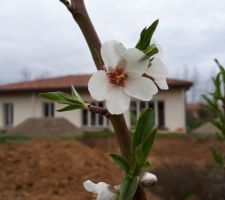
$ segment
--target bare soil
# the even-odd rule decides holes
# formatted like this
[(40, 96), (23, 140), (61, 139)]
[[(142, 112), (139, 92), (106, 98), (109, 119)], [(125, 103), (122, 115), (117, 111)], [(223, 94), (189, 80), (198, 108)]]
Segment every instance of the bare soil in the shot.
[[(102, 181), (113, 184), (117, 184), (121, 181), (123, 174), (118, 167), (113, 164), (106, 153), (119, 151), (115, 139), (116, 138), (83, 138), (81, 142), (73, 140), (47, 139), (37, 139), (22, 143), (8, 142), (0, 146), (0, 200), (89, 200), (94, 199), (92, 195), (84, 190), (82, 186), (83, 181), (89, 179), (97, 182)], [(204, 166), (208, 163), (212, 163), (212, 157), (208, 149), (209, 146), (215, 146), (222, 148), (221, 144), (214, 138), (202, 137), (190, 137), (185, 138), (165, 138), (157, 139), (150, 157), (152, 164), (152, 171), (160, 167), (175, 163), (196, 165), (199, 166)], [(148, 193), (149, 199), (160, 199), (153, 195)], [(157, 189), (155, 194), (160, 193)], [(169, 198), (163, 198), (168, 200)]]

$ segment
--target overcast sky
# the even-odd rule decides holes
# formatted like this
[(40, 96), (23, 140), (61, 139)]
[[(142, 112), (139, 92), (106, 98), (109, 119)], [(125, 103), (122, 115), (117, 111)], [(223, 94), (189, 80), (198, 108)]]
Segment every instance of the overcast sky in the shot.
[[(140, 31), (151, 23), (156, 19), (161, 20), (154, 39), (163, 47), (163, 59), (169, 70), (171, 77), (175, 77), (182, 73), (181, 71), (184, 67), (189, 68), (197, 67), (203, 76), (212, 72), (215, 67), (213, 60), (215, 57), (225, 64), (225, 0), (159, 0), (155, 1), (145, 0), (136, 1), (132, 0), (86, 0), (86, 5), (95, 26), (102, 42), (114, 39), (120, 41), (127, 47), (134, 47), (139, 37)], [(29, 70), (34, 78), (43, 74), (54, 76), (69, 74), (93, 72), (95, 67), (86, 44), (78, 27), (74, 22), (70, 14), (58, 0), (18, 0), (14, 1), (4, 0), (0, 0), (0, 83), (14, 82), (22, 79), (22, 73), (23, 69)]]

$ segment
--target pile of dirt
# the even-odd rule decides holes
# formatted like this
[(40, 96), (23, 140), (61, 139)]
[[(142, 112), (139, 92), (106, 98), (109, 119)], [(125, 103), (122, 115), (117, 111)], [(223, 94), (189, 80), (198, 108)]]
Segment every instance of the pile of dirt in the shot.
[[(211, 152), (209, 151), (209, 147), (216, 147), (222, 151), (225, 151), (225, 147), (222, 142), (212, 135), (208, 136), (203, 135), (199, 136), (194, 136), (182, 135), (184, 136), (169, 138), (157, 138), (154, 143), (153, 148), (150, 155), (150, 159), (152, 162), (152, 167), (157, 167), (158, 165), (162, 165), (162, 163), (188, 163), (195, 164), (199, 166), (203, 166), (214, 161)], [(88, 137), (84, 137), (80, 139), (83, 143), (93, 148), (101, 150), (105, 152), (116, 152), (114, 151), (120, 152), (115, 138), (100, 138)]]
[[(8, 142), (0, 146), (0, 200), (93, 200), (97, 198), (84, 190), (82, 186), (83, 181), (90, 179), (96, 182), (102, 181), (116, 185), (121, 182), (123, 175), (122, 171), (114, 164), (107, 154), (107, 152), (114, 152), (118, 151), (118, 147), (115, 138), (83, 138), (82, 142), (92, 147), (89, 147), (75, 140), (47, 139), (35, 139), (22, 143)], [(150, 200), (169, 199), (158, 197), (164, 194), (177, 195), (177, 184), (184, 185), (184, 193), (191, 191), (198, 191), (203, 182), (204, 175), (200, 177), (200, 169), (205, 169), (204, 167), (213, 162), (212, 156), (207, 147), (212, 146), (225, 150), (222, 144), (214, 137), (189, 137), (179, 138), (158, 138), (153, 147), (150, 157), (152, 165), (150, 170), (157, 174), (159, 181), (155, 187), (150, 190), (156, 195), (148, 194)], [(198, 199), (209, 199), (198, 196)], [(190, 178), (193, 175), (197, 180), (192, 181), (194, 177)], [(182, 199), (176, 197), (170, 199)], [(210, 187), (207, 191), (211, 191)]]
[(70, 122), (64, 118), (29, 118), (17, 126), (9, 130), (8, 133), (10, 135), (20, 135), (32, 137), (60, 137), (75, 136), (79, 136), (83, 133), (82, 132)]
[(193, 133), (208, 134), (214, 134), (218, 132), (218, 130), (214, 125), (209, 122), (207, 123), (206, 123), (197, 128), (193, 130)]
[(33, 140), (22, 144), (16, 143), (6, 143), (0, 147), (0, 199), (5, 200), (86, 200), (93, 199), (91, 194), (85, 191), (82, 186), (83, 181), (90, 179), (97, 182), (102, 181), (114, 184), (118, 184), (121, 180), (122, 176), (122, 172), (114, 165), (107, 155), (100, 151), (91, 149), (88, 147), (76, 141), (54, 140)]

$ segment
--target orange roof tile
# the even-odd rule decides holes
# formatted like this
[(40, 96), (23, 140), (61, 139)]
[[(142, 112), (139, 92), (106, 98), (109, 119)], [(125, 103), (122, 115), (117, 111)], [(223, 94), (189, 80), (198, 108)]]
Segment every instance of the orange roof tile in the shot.
[[(25, 81), (21, 82), (2, 85), (0, 85), (0, 93), (5, 93), (22, 92), (47, 91), (64, 90), (68, 90), (70, 89), (70, 85), (73, 84), (78, 90), (81, 89), (86, 89), (88, 84), (88, 81), (91, 75), (92, 74), (85, 74), (81, 75), (73, 75), (58, 77), (41, 79), (37, 80), (29, 81)], [(191, 87), (192, 83), (191, 81), (172, 79), (167, 79), (169, 87), (171, 88), (182, 87), (186, 89), (188, 89)]]

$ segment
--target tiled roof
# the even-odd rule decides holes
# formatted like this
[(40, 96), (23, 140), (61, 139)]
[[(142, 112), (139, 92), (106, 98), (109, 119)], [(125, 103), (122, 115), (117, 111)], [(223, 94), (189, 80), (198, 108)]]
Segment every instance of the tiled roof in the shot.
[[(86, 89), (88, 84), (88, 81), (91, 75), (89, 74), (84, 74), (82, 75), (73, 75), (58, 77), (52, 78), (48, 78), (37, 80), (14, 83), (2, 85), (0, 85), (0, 94), (3, 93), (23, 92), (48, 91), (62, 90), (66, 90), (70, 89), (70, 85), (73, 84), (78, 90), (81, 89)], [(167, 79), (169, 87), (171, 88), (182, 87), (186, 89), (188, 89), (191, 87), (192, 83), (191, 81), (172, 79)]]

